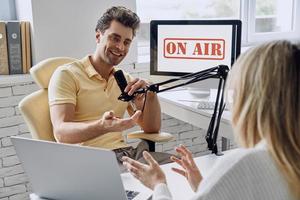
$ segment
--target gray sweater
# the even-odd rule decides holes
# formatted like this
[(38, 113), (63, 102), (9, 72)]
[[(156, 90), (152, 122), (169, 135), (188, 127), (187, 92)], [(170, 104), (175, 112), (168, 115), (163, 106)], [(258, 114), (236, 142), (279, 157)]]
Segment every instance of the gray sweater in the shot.
[[(207, 176), (202, 181), (199, 186), (197, 191), (192, 199), (197, 200), (251, 200), (255, 199), (270, 200), (275, 200), (292, 199), (286, 182), (283, 176), (280, 172), (271, 156), (267, 150), (265, 142), (260, 142), (255, 148), (245, 149), (239, 149), (227, 154), (215, 164), (213, 168)], [(167, 186), (164, 184), (159, 184), (154, 188), (153, 200), (171, 200), (172, 198)], [(181, 183), (185, 185), (189, 183)]]

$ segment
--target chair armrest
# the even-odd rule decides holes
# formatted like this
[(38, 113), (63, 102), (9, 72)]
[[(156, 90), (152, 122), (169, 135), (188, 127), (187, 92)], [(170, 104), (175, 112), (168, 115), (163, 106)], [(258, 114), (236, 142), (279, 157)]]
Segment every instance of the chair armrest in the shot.
[(156, 133), (158, 132), (152, 133), (147, 133), (143, 131), (134, 131), (136, 132), (129, 133), (127, 136), (128, 139), (142, 139), (151, 141), (156, 142), (166, 142), (171, 140), (175, 137), (169, 133), (163, 132)]

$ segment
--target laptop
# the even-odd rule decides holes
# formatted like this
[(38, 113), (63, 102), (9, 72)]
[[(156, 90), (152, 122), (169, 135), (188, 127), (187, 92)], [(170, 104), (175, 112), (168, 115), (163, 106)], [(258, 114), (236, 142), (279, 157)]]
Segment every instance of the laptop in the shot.
[(10, 137), (16, 149), (17, 154), (30, 181), (34, 194), (30, 196), (33, 199), (76, 200), (88, 199), (89, 200), (130, 200), (147, 199), (151, 197), (151, 191), (125, 191), (122, 181), (119, 166), (113, 151), (96, 148), (88, 147), (37, 140), (19, 137)]

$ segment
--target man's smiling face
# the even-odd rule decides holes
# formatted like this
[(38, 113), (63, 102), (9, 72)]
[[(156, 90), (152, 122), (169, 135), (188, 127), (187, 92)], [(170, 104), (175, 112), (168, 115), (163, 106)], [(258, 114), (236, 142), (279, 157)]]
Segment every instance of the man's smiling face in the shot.
[(109, 28), (104, 31), (104, 33), (102, 33), (98, 30), (96, 34), (97, 48), (98, 55), (100, 56), (101, 60), (109, 65), (113, 66), (117, 65), (124, 59), (128, 52), (133, 38), (133, 32), (132, 28), (127, 27), (118, 22), (114, 20), (115, 21), (112, 21)]

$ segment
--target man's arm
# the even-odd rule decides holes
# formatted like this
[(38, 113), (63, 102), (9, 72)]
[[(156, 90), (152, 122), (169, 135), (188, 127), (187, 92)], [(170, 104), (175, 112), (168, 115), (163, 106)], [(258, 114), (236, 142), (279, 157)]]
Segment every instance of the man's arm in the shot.
[(150, 92), (148, 92), (145, 100), (145, 94), (141, 97), (137, 97), (135, 101), (136, 101), (137, 107), (140, 111), (141, 110), (144, 102), (146, 99), (144, 110), (138, 122), (138, 123), (142, 128), (145, 132), (150, 132), (148, 133), (155, 132), (159, 132), (161, 127), (161, 111), (159, 101), (156, 93)]
[[(155, 93), (148, 91), (146, 97), (146, 101), (143, 113), (142, 114), (138, 121), (138, 123), (145, 132), (159, 132), (161, 127), (161, 110), (158, 98), (156, 93)], [(148, 84), (147, 82), (141, 79), (136, 79), (129, 83), (125, 89), (125, 92), (128, 92), (129, 95), (131, 95), (137, 90), (141, 88), (145, 88)], [(144, 104), (145, 96), (146, 95), (138, 95), (134, 100), (135, 103), (138, 110), (142, 110)], [(129, 114), (132, 115), (133, 113), (134, 112), (129, 110)]]
[(67, 103), (69, 104), (64, 104), (54, 105), (50, 106), (50, 114), (53, 127), (54, 134), (56, 139), (60, 142), (67, 143), (80, 143), (86, 141), (104, 134), (110, 132), (123, 131), (132, 127), (135, 125), (141, 113), (140, 111), (137, 112), (129, 118), (125, 119), (120, 119), (114, 116), (113, 111), (105, 112), (101, 119), (92, 121), (78, 122), (74, 122), (75, 105)]

